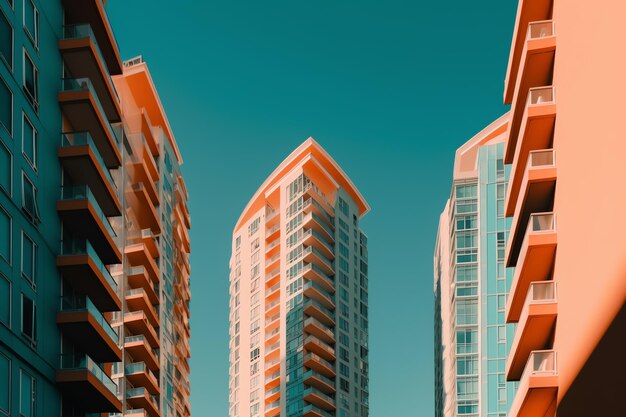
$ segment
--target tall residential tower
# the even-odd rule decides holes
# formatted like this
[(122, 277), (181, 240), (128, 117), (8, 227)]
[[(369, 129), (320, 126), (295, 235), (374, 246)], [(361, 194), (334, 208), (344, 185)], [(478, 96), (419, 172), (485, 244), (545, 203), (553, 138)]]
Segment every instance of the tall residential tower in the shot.
[(505, 381), (505, 365), (509, 344), (506, 333), (512, 334), (512, 327), (505, 324), (504, 312), (507, 292), (511, 282), (511, 273), (507, 273), (504, 263), (506, 237), (509, 226), (504, 211), (505, 192), (508, 176), (503, 162), (504, 140), (509, 120), (508, 113), (484, 129), (457, 150), (454, 166), (452, 193), (440, 218), (434, 262), (435, 322), (435, 417), (505, 417), (515, 393), (515, 385)]
[(368, 270), (367, 237), (359, 228), (359, 220), (369, 211), (369, 206), (349, 178), (319, 144), (310, 138), (297, 148), (266, 180), (249, 202), (236, 225), (233, 234), (230, 283), (230, 417), (274, 416), (291, 417), (367, 417), (369, 408), (368, 353)]

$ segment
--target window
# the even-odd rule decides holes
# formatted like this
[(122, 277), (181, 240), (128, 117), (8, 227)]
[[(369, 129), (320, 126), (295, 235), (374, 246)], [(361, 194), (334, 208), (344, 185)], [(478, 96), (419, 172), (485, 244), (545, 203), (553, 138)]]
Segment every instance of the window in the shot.
[(23, 370), (20, 370), (20, 417), (33, 417), (35, 414), (36, 387), (36, 383), (35, 379)]
[(37, 245), (23, 232), (22, 233), (21, 272), (23, 277), (33, 285), (35, 284), (36, 272)]
[(10, 328), (11, 308), (11, 283), (4, 275), (0, 274), (0, 322)]
[(5, 14), (0, 10), (0, 59), (6, 63), (11, 70), (13, 66), (13, 29), (10, 24)]
[(468, 300), (464, 299), (457, 301), (457, 306), (456, 321), (457, 325), (477, 324), (477, 309), (478, 307), (477, 300)]
[(260, 222), (260, 218), (261, 217), (257, 218), (248, 226), (248, 236), (252, 236), (254, 234), (259, 230)]
[(472, 353), (477, 353), (478, 341), (478, 334), (477, 330), (465, 329), (456, 332), (457, 354)]
[(478, 377), (471, 377), (469, 378), (462, 378), (458, 379), (457, 384), (457, 400), (470, 400), (477, 399), (478, 395)]
[(35, 65), (30, 57), (26, 51), (24, 51), (24, 60), (23, 83), (23, 88), (25, 92), (27, 97), (35, 109), (36, 111), (38, 107), (38, 71)]
[(478, 356), (462, 356), (457, 358), (457, 375), (478, 375)]
[(7, 262), (9, 264), (11, 264), (12, 247), (11, 243), (12, 233), (12, 220), (8, 213), (0, 207), (0, 258)]
[(340, 211), (346, 216), (350, 215), (349, 214), (349, 207), (347, 203), (340, 197), (338, 199), (338, 203)]
[(250, 354), (250, 360), (253, 361), (259, 358), (260, 356), (260, 348), (256, 348), (252, 350)]
[(241, 236), (237, 236), (236, 239), (235, 244), (236, 242), (236, 250), (239, 250), (240, 248), (241, 240)]
[(22, 146), (22, 151), (24, 156), (33, 168), (36, 169), (37, 165), (37, 155), (38, 133), (28, 118), (23, 114), (23, 123)]
[(28, 178), (25, 173), (23, 173), (22, 180), (22, 208), (25, 213), (30, 217), (32, 221), (36, 223), (40, 221), (38, 210), (37, 199), (37, 191), (34, 185)]
[(25, 337), (34, 345), (36, 341), (36, 307), (34, 301), (28, 297), (22, 294), (22, 316), (21, 325), (22, 335)]
[(37, 46), (38, 44), (39, 14), (39, 12), (34, 4), (33, 0), (24, 0), (24, 27), (26, 32), (29, 36), (34, 45)]
[(6, 130), (12, 136), (12, 126), (13, 104), (13, 95), (11, 91), (5, 82), (0, 78), (0, 98), (0, 123)]
[(9, 415), (10, 410), (11, 378), (11, 362), (7, 357), (0, 353), (0, 414), (5, 415)]
[[(4, 145), (0, 140), (0, 188), (11, 197), (12, 191), (12, 156), (10, 152)], [(1, 86), (4, 84), (0, 82), (0, 90), (2, 89)]]

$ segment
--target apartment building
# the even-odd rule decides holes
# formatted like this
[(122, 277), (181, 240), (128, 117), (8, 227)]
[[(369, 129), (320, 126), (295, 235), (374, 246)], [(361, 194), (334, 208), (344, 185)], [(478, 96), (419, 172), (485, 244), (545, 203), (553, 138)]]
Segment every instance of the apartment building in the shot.
[[(29, 0), (0, 0), (0, 221), (0, 415), (41, 416), (86, 416), (106, 414), (137, 416), (189, 416), (188, 398), (189, 278), (189, 214), (186, 208), (187, 195), (180, 171), (181, 157), (145, 65), (125, 68), (102, 0), (53, 2)], [(127, 122), (138, 110), (145, 111), (155, 148), (140, 157), (138, 140), (128, 138), (141, 132)], [(129, 88), (119, 94), (113, 76), (125, 81), (140, 71), (149, 82), (128, 82)], [(151, 354), (152, 363), (135, 347), (140, 339)], [(155, 214), (154, 224), (146, 226), (144, 212)], [(150, 171), (144, 178), (136, 165), (143, 163)], [(138, 198), (139, 193), (149, 194), (149, 201)], [(140, 270), (150, 282), (141, 282)]]
[(241, 214), (233, 233), (230, 282), (230, 369), (229, 388), (231, 417), (275, 416), (338, 417), (367, 417), (369, 413), (368, 338), (368, 265), (367, 238), (359, 226), (360, 219), (370, 210), (368, 204), (342, 169), (317, 142), (310, 138), (284, 160), (260, 187)]
[(508, 289), (511, 283), (512, 273), (505, 268), (505, 243), (510, 223), (505, 217), (504, 207), (508, 173), (503, 161), (504, 143), (510, 116), (505, 114), (481, 131), (457, 150), (454, 165), (452, 192), (440, 217), (434, 261), (435, 327), (435, 416), (440, 417), (506, 417), (515, 393), (516, 384), (506, 382), (505, 373), (506, 357), (511, 344), (506, 335), (513, 333), (514, 327), (505, 323), (504, 311)]
[(506, 251), (506, 264), (515, 270), (506, 310), (506, 321), (517, 324), (506, 368), (507, 379), (519, 382), (519, 389), (511, 408), (511, 416), (557, 416), (624, 415), (618, 400), (626, 388), (622, 375), (626, 368), (623, 352), (626, 323), (626, 266), (624, 262), (625, 245), (620, 237), (626, 229), (626, 220), (620, 212), (626, 195), (622, 182), (625, 177), (622, 105), (626, 84), (623, 74), (626, 62), (615, 48), (626, 36), (623, 18), (626, 14), (626, 4), (618, 2), (519, 0), (505, 84), (504, 102), (511, 105), (511, 121), (505, 137), (505, 163), (510, 165), (511, 174), (506, 199), (506, 215), (511, 218), (511, 228)]

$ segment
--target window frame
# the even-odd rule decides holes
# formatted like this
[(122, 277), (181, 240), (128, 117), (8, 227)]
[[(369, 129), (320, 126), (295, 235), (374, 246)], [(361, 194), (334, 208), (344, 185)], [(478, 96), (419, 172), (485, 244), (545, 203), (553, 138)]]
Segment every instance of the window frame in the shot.
[[(37, 167), (38, 151), (39, 137), (39, 133), (37, 129), (34, 124), (25, 112), (23, 112), (22, 125), (22, 155), (37, 174)], [(33, 151), (33, 160), (27, 155), (24, 149), (25, 131), (24, 127), (27, 122), (32, 128), (33, 133), (33, 137), (31, 138)]]
[[(23, 5), (23, 9), (22, 18), (24, 30), (27, 36), (30, 40), (37, 51), (39, 47), (39, 11), (37, 6), (33, 0), (24, 0)], [(26, 24), (26, 6), (29, 1), (33, 7), (33, 14), (34, 22), (33, 20), (34, 30), (35, 34), (31, 34)]]
[(14, 94), (13, 92), (5, 80), (1, 77), (0, 76), (0, 81), (4, 84), (11, 97), (11, 108), (10, 125), (9, 127), (5, 126), (1, 121), (0, 124), (9, 135), (12, 139), (13, 138), (14, 112), (15, 105), (14, 100)]
[[(38, 190), (35, 184), (28, 176), (26, 172), (22, 171), (22, 211), (27, 214), (30, 218), (32, 223), (36, 224), (42, 221), (41, 220), (39, 213), (37, 199)], [(25, 201), (25, 197), (24, 190), (25, 182), (27, 182), (32, 186), (33, 190), (33, 205), (32, 214), (29, 210), (26, 206)]]
[[(37, 309), (35, 300), (27, 296), (23, 293), (21, 293), (21, 303), (20, 332), (22, 337), (28, 341), (29, 341), (32, 348), (36, 348), (37, 344)], [(33, 336), (32, 338), (24, 332), (24, 298), (28, 298), (32, 303), (32, 309), (33, 307), (32, 316), (32, 320), (31, 324)]]
[[(12, 295), (11, 297), (13, 287), (12, 286), (13, 284), (11, 280), (4, 274), (0, 272), (0, 280), (3, 279), (8, 283), (9, 287), (9, 299), (8, 303), (9, 311), (8, 323), (4, 323), (0, 318), (0, 323), (9, 329), (13, 328), (12, 327), (11, 325), (12, 321), (12, 305), (13, 307), (12, 300), (13, 302)], [(1, 409), (0, 412), (2, 411)]]
[[(0, 54), (0, 60), (4, 61), (5, 65), (6, 65), (12, 74), (14, 70), (15, 52), (15, 29), (12, 23), (9, 18), (4, 11), (0, 8), (0, 13), (4, 18), (8, 24), (11, 30), (11, 52), (10, 63)], [(12, 0), (8, 0), (12, 8)]]
[[(21, 238), (21, 245), (20, 249), (21, 251), (20, 272), (20, 276), (24, 279), (30, 284), (33, 289), (36, 289), (37, 261), (37, 256), (38, 246), (36, 242), (22, 229)], [(32, 261), (32, 272), (34, 276), (30, 279), (27, 275), (24, 274), (24, 238), (28, 239), (32, 244), (33, 246), (31, 262)]]
[(0, 207), (0, 211), (1, 211), (6, 214), (9, 220), (9, 259), (4, 258), (0, 253), (0, 259), (4, 260), (9, 266), (12, 266), (13, 252), (13, 218), (9, 212), (1, 206)]
[[(26, 95), (29, 102), (36, 112), (38, 112), (39, 106), (39, 71), (34, 61), (29, 54), (25, 47), (23, 50), (24, 65), (22, 67), (23, 71), (22, 84), (22, 88)], [(26, 60), (28, 59), (32, 65), (33, 69), (33, 82), (34, 94), (29, 91), (26, 85)], [(32, 1), (30, 0), (24, 0), (27, 1)]]
[(35, 377), (28, 372), (21, 368), (20, 369), (20, 376), (19, 385), (20, 389), (19, 396), (19, 416), (21, 417), (25, 416), (22, 413), (22, 393), (23, 383), (22, 379), (25, 374), (30, 379), (31, 385), (30, 413), (31, 417), (36, 416), (36, 386), (37, 386)]
[(10, 416), (11, 411), (12, 397), (12, 377), (11, 379), (12, 373), (12, 359), (0, 351), (0, 356), (6, 358), (8, 365), (8, 382), (7, 380), (8, 386), (8, 409), (4, 409), (0, 408), (0, 415), (5, 416)]
[(11, 198), (12, 198), (13, 194), (13, 155), (11, 151), (8, 146), (6, 146), (2, 140), (0, 140), (0, 144), (4, 149), (8, 153), (10, 161), (9, 168), (10, 168), (9, 173), (9, 184), (10, 190), (6, 190), (0, 183), (0, 190), (1, 190)]

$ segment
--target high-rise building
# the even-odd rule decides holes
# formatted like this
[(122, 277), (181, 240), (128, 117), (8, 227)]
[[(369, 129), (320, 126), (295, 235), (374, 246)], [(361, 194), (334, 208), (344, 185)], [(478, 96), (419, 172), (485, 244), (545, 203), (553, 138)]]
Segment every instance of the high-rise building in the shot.
[[(179, 168), (181, 161), (171, 129), (144, 64), (124, 69), (103, 0), (65, 0), (58, 2), (28, 0), (0, 0), (0, 415), (32, 417), (89, 416), (109, 413), (127, 416), (189, 416), (188, 351), (189, 251), (187, 197)], [(141, 134), (152, 133), (153, 148), (141, 155)], [(139, 131), (130, 119), (144, 111), (147, 129)], [(112, 76), (129, 85), (119, 96)]]
[(233, 233), (230, 284), (230, 369), (229, 389), (231, 417), (278, 416), (289, 417), (314, 417), (368, 417), (368, 270), (367, 237), (359, 228), (359, 221), (369, 210), (367, 203), (342, 169), (318, 143), (309, 138), (284, 160), (256, 192), (239, 218)]
[(617, 416), (625, 413), (619, 399), (626, 392), (624, 346), (626, 335), (626, 266), (625, 262), (626, 244), (621, 237), (626, 227), (621, 205), (626, 201), (624, 151), (626, 147), (623, 117), (626, 61), (618, 51), (626, 37), (626, 2), (519, 0), (505, 86), (504, 102), (511, 105), (511, 122), (505, 137), (504, 159), (511, 172), (506, 202), (506, 215), (512, 218), (506, 254), (507, 267), (516, 267), (506, 309), (507, 322), (518, 323), (506, 367), (507, 379), (520, 382), (510, 413), (511, 417), (532, 416)]
[(513, 327), (506, 325), (504, 314), (507, 292), (513, 275), (505, 269), (505, 243), (510, 221), (505, 218), (504, 207), (508, 173), (503, 162), (504, 144), (509, 118), (508, 113), (495, 121), (457, 150), (454, 165), (452, 193), (440, 217), (434, 262), (435, 321), (435, 416), (440, 417), (505, 417), (515, 394), (515, 384), (506, 382), (505, 375), (506, 358), (510, 344), (507, 340), (507, 332), (512, 335)]

